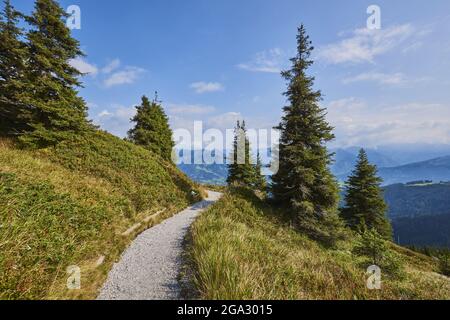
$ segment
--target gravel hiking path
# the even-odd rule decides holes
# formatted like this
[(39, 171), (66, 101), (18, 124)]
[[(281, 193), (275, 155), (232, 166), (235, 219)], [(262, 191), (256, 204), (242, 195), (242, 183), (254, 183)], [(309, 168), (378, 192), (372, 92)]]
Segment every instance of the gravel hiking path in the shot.
[(114, 265), (97, 299), (102, 300), (180, 300), (180, 287), (177, 279), (182, 262), (183, 241), (191, 225), (199, 214), (221, 197), (220, 193), (208, 191), (208, 198), (200, 202), (140, 234), (123, 254), (119, 262)]

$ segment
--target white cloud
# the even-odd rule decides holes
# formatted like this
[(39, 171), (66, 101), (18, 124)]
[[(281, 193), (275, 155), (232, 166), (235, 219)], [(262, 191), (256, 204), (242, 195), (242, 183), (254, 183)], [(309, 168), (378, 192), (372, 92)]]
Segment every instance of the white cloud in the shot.
[(137, 67), (131, 66), (125, 67), (120, 70), (121, 62), (119, 59), (115, 59), (110, 62), (104, 67), (99, 69), (96, 65), (91, 64), (80, 58), (69, 60), (69, 64), (84, 74), (88, 74), (92, 76), (96, 76), (99, 74), (103, 74), (102, 81), (104, 86), (108, 88), (113, 86), (125, 84), (129, 84), (133, 83), (138, 79), (140, 75), (147, 70)]
[(406, 40), (414, 36), (415, 30), (411, 24), (403, 24), (405, 25), (394, 26), (389, 28), (378, 30), (371, 30), (366, 28), (358, 29), (353, 32), (351, 37), (342, 40), (336, 43), (319, 48), (318, 53), (318, 58), (332, 64), (349, 63), (363, 63), (368, 62), (372, 63), (377, 56), (384, 54), (400, 45)]
[(284, 54), (282, 50), (278, 48), (274, 48), (269, 50), (263, 51), (256, 54), (252, 61), (245, 63), (238, 64), (238, 68), (249, 71), (255, 72), (276, 73), (280, 73), (283, 66)]
[(81, 58), (78, 58), (74, 59), (70, 59), (69, 64), (80, 72), (84, 74), (88, 74), (92, 76), (96, 76), (98, 73), (98, 68), (94, 65), (89, 63)]
[(416, 51), (424, 46), (424, 43), (421, 41), (417, 41), (405, 47), (402, 51), (402, 52), (406, 54), (407, 53)]
[(127, 132), (132, 126), (130, 119), (133, 118), (136, 113), (136, 107), (126, 107), (119, 105), (114, 105), (106, 111), (106, 109), (94, 116), (93, 119), (94, 124), (99, 125), (103, 129), (117, 136), (121, 137), (125, 137)]
[(224, 90), (224, 86), (220, 83), (214, 82), (195, 82), (190, 85), (190, 88), (194, 89), (196, 93), (200, 94), (205, 93), (213, 92), (222, 91)]
[(378, 84), (395, 85), (399, 85), (406, 84), (407, 80), (404, 74), (400, 73), (387, 74), (383, 73), (373, 72), (366, 72), (368, 73), (363, 73), (356, 76), (347, 78), (343, 80), (343, 84), (348, 84), (356, 82), (370, 81), (380, 83)]
[(97, 115), (100, 118), (112, 116), (113, 114), (106, 110), (104, 110)]
[[(181, 104), (167, 104), (167, 112), (169, 116), (169, 120), (172, 130), (183, 129), (190, 132), (192, 139), (197, 138), (194, 134), (194, 121), (201, 121), (203, 130), (205, 132), (210, 129), (216, 129), (222, 132), (223, 136), (226, 137), (227, 130), (233, 130), (237, 120), (247, 119), (241, 113), (237, 112), (215, 113), (216, 108), (212, 106)], [(135, 116), (136, 110), (135, 106), (127, 107), (120, 105), (113, 105), (106, 109), (98, 109), (91, 117), (94, 123), (103, 129), (119, 137), (126, 137), (128, 131), (133, 125), (130, 120)], [(248, 129), (270, 129), (275, 125), (272, 123), (263, 123), (268, 119), (249, 117), (247, 124)], [(226, 143), (230, 143), (226, 146), (231, 147), (232, 139)]]
[[(194, 131), (194, 122), (201, 121), (201, 127), (204, 133), (208, 130), (213, 129), (218, 130), (222, 133), (224, 140), (227, 136), (227, 130), (233, 130), (236, 125), (236, 120), (242, 120), (242, 115), (237, 112), (228, 112), (226, 113), (213, 115), (208, 117), (202, 116), (204, 117), (199, 118), (194, 115), (180, 116), (182, 115), (170, 115), (170, 121), (171, 127), (175, 130), (180, 129), (187, 130), (191, 136), (191, 141), (178, 146), (191, 147), (191, 146), (197, 149), (201, 148), (202, 143), (206, 143), (206, 141), (202, 141), (201, 136), (196, 135), (195, 133), (200, 131)], [(229, 141), (223, 141), (223, 147), (231, 147), (232, 143), (232, 139)], [(195, 130), (199, 130), (198, 126)]]
[(89, 110), (93, 109), (97, 109), (98, 107), (99, 106), (95, 103), (91, 102), (88, 101), (86, 104)]
[(108, 88), (114, 86), (126, 84), (130, 84), (134, 83), (145, 70), (141, 68), (135, 67), (127, 67), (124, 69), (111, 74), (105, 81), (104, 79), (104, 85)]
[(351, 77), (346, 78), (341, 81), (345, 84), (349, 84), (357, 82), (374, 82), (380, 85), (397, 86), (402, 86), (411, 85), (417, 83), (422, 83), (427, 82), (433, 79), (429, 77), (424, 77), (412, 78), (408, 77), (402, 73), (394, 73), (390, 74), (375, 72), (367, 72)]
[(236, 126), (236, 122), (243, 119), (243, 117), (241, 113), (237, 112), (229, 112), (215, 116), (209, 118), (206, 122), (207, 127), (221, 130), (232, 129)]
[(243, 118), (241, 114), (237, 112), (228, 112), (219, 114), (215, 114), (216, 109), (212, 106), (190, 105), (170, 105), (169, 103), (168, 111), (170, 122), (173, 129), (185, 129), (193, 133), (194, 121), (202, 121), (204, 130), (211, 129), (217, 129), (225, 132), (226, 129), (234, 129), (237, 120), (242, 120)]
[(353, 97), (348, 97), (350, 98), (339, 99), (341, 100), (335, 100), (330, 102), (327, 107), (330, 112), (335, 112), (338, 114), (342, 112), (350, 112), (358, 110), (366, 107), (366, 103), (361, 100), (357, 98)]
[(108, 74), (112, 72), (120, 67), (121, 63), (119, 59), (114, 59), (107, 65), (103, 68), (102, 69), (102, 73)]
[(349, 98), (330, 102), (327, 106), (328, 108), (328, 119), (335, 128), (337, 139), (335, 143), (340, 146), (345, 146), (364, 145), (370, 147), (375, 147), (382, 144), (407, 143), (450, 143), (450, 106), (442, 104), (428, 103), (411, 103), (394, 106), (380, 105), (370, 105), (365, 101), (355, 98)]
[(183, 115), (187, 116), (192, 115), (202, 115), (211, 113), (215, 111), (215, 108), (212, 106), (194, 105), (184, 104), (168, 104), (168, 113), (172, 115)]

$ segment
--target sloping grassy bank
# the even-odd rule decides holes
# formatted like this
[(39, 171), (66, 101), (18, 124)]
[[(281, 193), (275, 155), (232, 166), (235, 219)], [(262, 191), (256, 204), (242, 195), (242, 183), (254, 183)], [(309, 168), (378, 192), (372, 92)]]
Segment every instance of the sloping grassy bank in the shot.
[(395, 248), (405, 264), (406, 276), (401, 279), (383, 279), (382, 290), (367, 290), (367, 278), (359, 257), (353, 256), (352, 251), (355, 243), (348, 241), (341, 244), (340, 249), (327, 249), (292, 229), (289, 224), (269, 209), (266, 204), (249, 192), (234, 190), (234, 192), (225, 194), (223, 198), (200, 217), (191, 230), (191, 242), (187, 251), (188, 262), (194, 270), (192, 284), (196, 291), (192, 295), (204, 299), (436, 299), (450, 299), (450, 281), (435, 273), (438, 269), (435, 261), (424, 256), (402, 248)]
[[(44, 150), (26, 151), (16, 148), (11, 141), (0, 140), (0, 299), (90, 299), (95, 297), (111, 266), (137, 233), (201, 199), (199, 188), (170, 163), (165, 162), (159, 157), (141, 148), (103, 132), (96, 132), (88, 137), (79, 137)], [(66, 284), (68, 276), (66, 268), (73, 265), (81, 267), (81, 290), (68, 290)], [(142, 225), (127, 236), (121, 235), (128, 229), (141, 221)], [(156, 213), (160, 214), (146, 219)]]

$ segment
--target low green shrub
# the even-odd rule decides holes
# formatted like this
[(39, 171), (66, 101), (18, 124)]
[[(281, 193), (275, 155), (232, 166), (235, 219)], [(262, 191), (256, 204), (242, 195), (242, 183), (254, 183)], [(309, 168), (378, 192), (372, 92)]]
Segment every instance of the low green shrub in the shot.
[(361, 265), (365, 268), (374, 265), (380, 267), (383, 273), (393, 278), (402, 278), (405, 276), (403, 264), (399, 255), (391, 249), (388, 242), (382, 238), (382, 236), (378, 234), (376, 230), (372, 229), (364, 231), (361, 235), (360, 239), (352, 252), (358, 256), (364, 257)]

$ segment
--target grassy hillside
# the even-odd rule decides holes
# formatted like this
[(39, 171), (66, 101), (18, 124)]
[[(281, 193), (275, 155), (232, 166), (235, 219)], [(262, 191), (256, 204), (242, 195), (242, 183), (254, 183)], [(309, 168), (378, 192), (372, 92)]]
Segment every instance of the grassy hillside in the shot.
[[(103, 132), (96, 132), (91, 136), (67, 141), (53, 148), (34, 151), (19, 150), (8, 140), (0, 140), (0, 299), (14, 299), (95, 298), (97, 291), (103, 282), (111, 266), (137, 233), (169, 216), (200, 198), (200, 190), (183, 174), (171, 164), (143, 149)], [(66, 268), (74, 264), (81, 268), (81, 290), (66, 290), (67, 277)], [(126, 236), (121, 234), (140, 222), (141, 226)]]
[(399, 255), (405, 266), (406, 275), (401, 278), (385, 278), (381, 290), (370, 291), (366, 287), (366, 276), (362, 258), (352, 254), (353, 242), (343, 243), (340, 249), (327, 249), (294, 230), (264, 203), (250, 193), (242, 192), (227, 195), (200, 217), (193, 227), (187, 257), (189, 267), (193, 267), (193, 294), (200, 298), (209, 299), (435, 299), (439, 298), (450, 299), (450, 280), (436, 273), (440, 266), (430, 258), (393, 245), (393, 249)]

